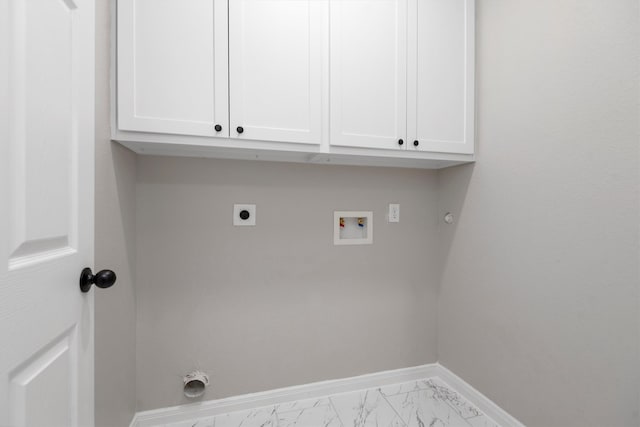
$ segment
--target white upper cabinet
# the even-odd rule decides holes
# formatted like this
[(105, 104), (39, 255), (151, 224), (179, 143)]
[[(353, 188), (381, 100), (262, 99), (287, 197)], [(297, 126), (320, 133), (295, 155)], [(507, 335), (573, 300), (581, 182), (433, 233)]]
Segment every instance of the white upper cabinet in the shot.
[(118, 0), (117, 23), (118, 27), (117, 80), (118, 106), (117, 123), (119, 130), (207, 136), (229, 136), (228, 115), (228, 47), (227, 0)]
[(229, 30), (230, 112), (231, 136), (244, 139), (319, 144), (323, 137), (323, 126), (328, 88), (328, 76), (324, 68), (327, 63), (328, 11), (328, 0), (230, 0), (229, 5)]
[(331, 87), (330, 106), (331, 128), (331, 145), (388, 149), (406, 149), (407, 110), (407, 0), (331, 0), (330, 25), (330, 69)]
[(474, 88), (475, 0), (117, 0), (117, 73), (113, 139), (139, 153), (328, 163), (440, 168), (474, 160)]
[(408, 90), (408, 149), (413, 150), (448, 153), (472, 154), (474, 150), (474, 33), (475, 12), (473, 0), (410, 0)]

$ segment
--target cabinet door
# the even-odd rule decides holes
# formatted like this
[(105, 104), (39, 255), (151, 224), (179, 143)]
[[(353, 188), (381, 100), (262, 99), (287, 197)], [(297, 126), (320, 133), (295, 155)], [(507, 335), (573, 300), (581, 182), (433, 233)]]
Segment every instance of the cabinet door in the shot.
[(474, 0), (411, 0), (410, 7), (412, 18), (409, 25), (409, 106), (408, 113), (409, 149), (425, 151), (469, 154), (474, 152), (474, 23), (475, 19)]
[(331, 25), (331, 101), (331, 145), (393, 149), (405, 149), (406, 143), (399, 145), (399, 139), (406, 140), (406, 83), (407, 61), (407, 0), (332, 0), (330, 21)]
[(322, 139), (323, 113), (323, 99), (327, 90), (326, 75), (324, 71), (327, 30), (328, 0), (233, 0), (229, 2), (230, 96), (231, 136), (246, 139), (319, 144)]
[[(228, 65), (227, 0), (118, 0), (118, 128), (122, 130), (208, 136), (228, 136)], [(216, 125), (221, 126), (221, 131), (216, 131)]]

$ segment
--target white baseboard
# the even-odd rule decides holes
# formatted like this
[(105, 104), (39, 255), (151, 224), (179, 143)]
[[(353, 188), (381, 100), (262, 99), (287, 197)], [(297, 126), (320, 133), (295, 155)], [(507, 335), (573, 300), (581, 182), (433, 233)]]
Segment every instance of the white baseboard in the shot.
[(476, 389), (442, 365), (437, 363), (437, 376), (466, 399), (499, 425), (503, 427), (526, 427), (522, 423), (508, 413)]
[(524, 425), (511, 416), (486, 397), (442, 365), (437, 363), (420, 366), (380, 372), (347, 378), (324, 381), (225, 398), (146, 411), (137, 412), (129, 427), (151, 427), (171, 423), (213, 416), (225, 413), (246, 410), (266, 406), (275, 405), (296, 400), (316, 398), (335, 394), (348, 392), (434, 377), (438, 377), (450, 386), (487, 415), (503, 427), (524, 427)]

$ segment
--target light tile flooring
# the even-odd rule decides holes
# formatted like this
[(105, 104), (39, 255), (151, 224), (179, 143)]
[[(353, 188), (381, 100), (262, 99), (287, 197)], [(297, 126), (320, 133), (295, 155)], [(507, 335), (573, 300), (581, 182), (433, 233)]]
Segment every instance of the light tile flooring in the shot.
[(499, 427), (496, 423), (467, 401), (437, 377), (423, 380), (341, 394), (315, 399), (303, 400), (240, 412), (230, 413), (202, 419), (170, 424), (163, 427)]

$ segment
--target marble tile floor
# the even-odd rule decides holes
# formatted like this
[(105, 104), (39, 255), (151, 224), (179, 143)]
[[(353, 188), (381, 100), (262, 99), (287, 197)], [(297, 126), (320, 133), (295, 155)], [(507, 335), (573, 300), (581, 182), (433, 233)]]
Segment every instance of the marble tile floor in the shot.
[(296, 401), (273, 406), (219, 415), (212, 417), (164, 425), (159, 427), (500, 427), (496, 423), (467, 401), (458, 393), (437, 377), (428, 379), (335, 395), (314, 399)]

